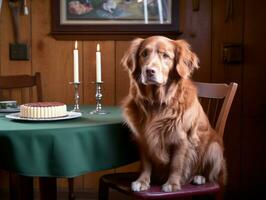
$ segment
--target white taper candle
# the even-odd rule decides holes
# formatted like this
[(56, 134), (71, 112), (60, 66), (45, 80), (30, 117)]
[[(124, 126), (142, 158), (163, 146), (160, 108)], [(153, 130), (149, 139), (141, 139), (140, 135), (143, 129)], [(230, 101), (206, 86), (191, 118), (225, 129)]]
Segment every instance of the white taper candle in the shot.
[(144, 18), (145, 24), (148, 24), (148, 4), (147, 0), (145, 0), (143, 1), (144, 13)]
[(79, 69), (78, 54), (78, 44), (76, 40), (75, 43), (75, 49), (73, 50), (74, 62), (74, 83), (78, 83), (79, 81)]
[(96, 59), (96, 82), (100, 82), (102, 81), (101, 76), (101, 57), (100, 46), (101, 45), (97, 44)]
[(160, 24), (163, 24), (163, 18), (162, 5), (162, 1), (161, 0), (157, 0), (158, 8), (158, 12), (159, 16)]

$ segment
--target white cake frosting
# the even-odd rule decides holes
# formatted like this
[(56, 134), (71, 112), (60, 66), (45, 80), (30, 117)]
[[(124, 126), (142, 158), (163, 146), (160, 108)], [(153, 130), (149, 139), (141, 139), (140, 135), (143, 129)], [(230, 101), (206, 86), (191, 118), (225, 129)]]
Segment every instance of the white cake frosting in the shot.
[(38, 119), (45, 118), (51, 118), (67, 116), (67, 108), (65, 104), (58, 102), (38, 102), (36, 103), (30, 103), (24, 104), (20, 106), (20, 115), (21, 117), (30, 118), (34, 118)]

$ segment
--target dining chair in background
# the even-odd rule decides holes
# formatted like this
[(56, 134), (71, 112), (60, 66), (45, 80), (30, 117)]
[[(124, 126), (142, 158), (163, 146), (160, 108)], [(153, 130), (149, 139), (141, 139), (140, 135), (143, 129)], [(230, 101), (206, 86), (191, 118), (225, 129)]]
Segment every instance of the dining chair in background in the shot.
[[(100, 178), (98, 195), (100, 200), (108, 200), (109, 196), (109, 187), (126, 195), (131, 196), (137, 199), (176, 199), (185, 197), (204, 196), (213, 196), (220, 199), (222, 191), (222, 187), (217, 183), (208, 183), (201, 185), (194, 185), (190, 184), (184, 185), (180, 191), (167, 193), (161, 191), (161, 187), (152, 185), (149, 190), (144, 191), (140, 192), (131, 192), (131, 182), (135, 181), (138, 177), (138, 173), (134, 172), (130, 172), (126, 173), (122, 173), (108, 174), (104, 175)], [(218, 134), (223, 137), (225, 127), (228, 115), (238, 86), (236, 83), (224, 84), (208, 83), (194, 82), (197, 87), (198, 91), (198, 96), (201, 103), (204, 109), (210, 120), (210, 122)]]
[[(0, 76), (0, 100), (14, 100), (18, 101), (19, 104), (37, 101), (42, 101), (43, 99), (42, 92), (41, 79), (41, 75), (38, 71), (33, 75), (16, 75), (4, 76)], [(18, 186), (22, 182), (24, 183), (23, 188), (23, 190), (31, 190), (32, 180), (33, 179), (22, 176), (19, 176), (13, 173), (9, 173), (9, 177), (10, 199), (17, 199), (22, 191), (19, 191)]]
[[(41, 80), (41, 76), (40, 72), (37, 72), (33, 75), (18, 75), (4, 76), (0, 76), (0, 100), (18, 100), (19, 104), (31, 102), (39, 102), (43, 101), (42, 87)], [(22, 176), (20, 177), (13, 173), (9, 173), (10, 194), (14, 196), (10, 199), (17, 199), (19, 191), (17, 191), (17, 185), (21, 183), (18, 183), (21, 181), (30, 185), (32, 180)], [(74, 178), (68, 178), (69, 200), (75, 200), (74, 189)], [(47, 179), (45, 182), (41, 181), (39, 183), (43, 185), (39, 188), (47, 188), (47, 184), (49, 184), (49, 178), (42, 177), (44, 178), (39, 179)], [(28, 190), (31, 188), (24, 188), (24, 190)]]
[[(0, 76), (0, 100), (16, 100), (20, 104), (31, 102), (42, 101), (43, 99), (42, 93), (41, 76), (40, 72), (37, 72), (33, 75), (16, 75), (4, 76)], [(23, 192), (29, 193), (33, 193), (32, 191), (33, 179), (28, 177), (18, 175), (14, 173), (10, 172), (9, 175), (9, 183), (10, 195), (10, 199), (19, 199)]]

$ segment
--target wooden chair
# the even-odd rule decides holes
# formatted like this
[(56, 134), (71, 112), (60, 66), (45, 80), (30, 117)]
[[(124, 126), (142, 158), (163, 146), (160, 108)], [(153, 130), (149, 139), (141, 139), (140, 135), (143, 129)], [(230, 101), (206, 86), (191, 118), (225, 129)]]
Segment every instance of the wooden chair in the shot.
[[(26, 103), (32, 101), (43, 101), (41, 81), (41, 76), (39, 72), (36, 72), (35, 75), (20, 75), (4, 76), (0, 76), (0, 100), (16, 100), (20, 103)], [(14, 173), (9, 173), (9, 181), (10, 195), (10, 199), (15, 199), (22, 198), (25, 196), (30, 199), (33, 199), (33, 178), (30, 177), (20, 176)], [(24, 188), (20, 188), (21, 185)]]
[[(182, 187), (181, 191), (166, 193), (161, 191), (161, 186), (151, 186), (149, 190), (140, 192), (131, 192), (131, 182), (135, 181), (138, 177), (138, 173), (131, 172), (129, 173), (120, 173), (103, 175), (100, 179), (99, 186), (99, 200), (108, 200), (109, 187), (122, 193), (133, 197), (137, 199), (174, 199), (186, 197), (203, 196), (201, 195), (218, 197), (220, 192), (221, 188), (217, 183), (208, 183), (201, 185), (196, 185), (188, 184)], [(237, 89), (237, 83), (223, 84), (206, 83), (194, 82), (198, 89), (198, 95), (201, 103), (205, 111), (211, 120), (212, 125), (220, 136), (223, 137), (225, 127), (227, 118)]]
[(16, 95), (19, 99), (20, 102), (23, 103), (28, 100), (28, 101), (33, 99), (34, 95), (32, 91), (33, 90), (30, 90), (24, 91), (25, 88), (36, 88), (36, 91), (37, 101), (42, 101), (43, 97), (42, 96), (41, 77), (40, 73), (36, 72), (34, 76), (28, 75), (24, 75), (4, 76), (0, 76), (0, 89), (2, 98), (10, 100), (11, 97), (12, 99), (12, 90), (20, 90), (20, 95)]

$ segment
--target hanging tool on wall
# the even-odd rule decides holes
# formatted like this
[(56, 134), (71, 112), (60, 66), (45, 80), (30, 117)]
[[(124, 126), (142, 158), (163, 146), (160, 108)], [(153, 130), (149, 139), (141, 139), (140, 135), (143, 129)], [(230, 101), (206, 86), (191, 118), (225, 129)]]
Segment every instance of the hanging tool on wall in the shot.
[[(29, 49), (27, 44), (25, 43), (21, 43), (20, 30), (20, 18), (20, 13), (22, 2), (23, 1), (17, 0), (9, 0), (9, 6), (11, 10), (12, 15), (12, 19), (14, 32), (15, 43), (13, 43), (9, 44), (9, 54), (10, 60), (29, 60)], [(26, 14), (28, 10), (25, 2), (25, 0), (24, 0), (23, 4), (23, 8), (25, 8), (26, 6)]]

